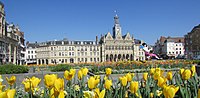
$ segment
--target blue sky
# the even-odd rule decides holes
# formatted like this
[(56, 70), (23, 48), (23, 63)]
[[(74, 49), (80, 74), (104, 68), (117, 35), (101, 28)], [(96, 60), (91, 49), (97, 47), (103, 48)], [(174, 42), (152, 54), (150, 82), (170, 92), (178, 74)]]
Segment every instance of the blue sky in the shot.
[(67, 38), (70, 40), (95, 40), (96, 35), (100, 37), (102, 33), (103, 35), (110, 31), (111, 33), (114, 22), (113, 18), (115, 15), (114, 10), (117, 10), (118, 15), (120, 19), (120, 23), (122, 28), (122, 33), (125, 34), (128, 32), (135, 37), (134, 38), (143, 40), (150, 44), (154, 44), (157, 39), (161, 36), (183, 36), (187, 33), (191, 31), (194, 26), (200, 24), (200, 15), (199, 11), (200, 7), (200, 0), (0, 0), (5, 4), (6, 18), (9, 23), (19, 24), (21, 31), (25, 31), (25, 37), (26, 41), (34, 42), (36, 41), (41, 42), (51, 40)]

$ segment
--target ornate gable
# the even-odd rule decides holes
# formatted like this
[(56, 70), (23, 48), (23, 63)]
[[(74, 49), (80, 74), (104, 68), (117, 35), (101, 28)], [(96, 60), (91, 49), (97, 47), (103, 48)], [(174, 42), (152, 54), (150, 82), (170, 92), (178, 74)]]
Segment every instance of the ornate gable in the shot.
[(131, 40), (131, 37), (129, 31), (125, 36), (124, 40)]
[(110, 33), (109, 31), (105, 37), (105, 40), (113, 40), (113, 38), (111, 34)]

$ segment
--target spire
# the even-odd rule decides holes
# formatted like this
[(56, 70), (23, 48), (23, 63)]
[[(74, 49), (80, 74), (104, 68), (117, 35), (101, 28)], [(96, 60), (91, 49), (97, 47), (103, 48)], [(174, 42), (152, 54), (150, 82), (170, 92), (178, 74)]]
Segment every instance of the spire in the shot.
[(115, 16), (114, 18), (115, 24), (119, 24), (119, 18), (117, 14), (117, 11), (116, 10), (114, 11), (116, 15)]

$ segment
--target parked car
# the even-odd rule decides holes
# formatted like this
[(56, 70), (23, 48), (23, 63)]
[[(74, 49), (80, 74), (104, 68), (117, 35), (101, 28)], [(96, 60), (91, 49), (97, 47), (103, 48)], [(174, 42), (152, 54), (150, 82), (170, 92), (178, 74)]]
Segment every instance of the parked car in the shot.
[(193, 57), (194, 60), (200, 60), (200, 55)]

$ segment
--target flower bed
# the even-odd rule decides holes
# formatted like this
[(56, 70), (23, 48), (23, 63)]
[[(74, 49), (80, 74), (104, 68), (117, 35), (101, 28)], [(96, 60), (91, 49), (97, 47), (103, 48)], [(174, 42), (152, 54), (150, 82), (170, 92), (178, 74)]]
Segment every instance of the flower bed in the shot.
[[(0, 75), (0, 98), (31, 98), (82, 98), (80, 97), (89, 98), (129, 98), (157, 98), (155, 97), (164, 98), (174, 98), (172, 97), (181, 98), (195, 98), (199, 97), (200, 91), (199, 89), (200, 81), (196, 74), (196, 70), (194, 66), (183, 69), (182, 67), (180, 70), (173, 73), (168, 70), (166, 75), (163, 74), (163, 70), (159, 68), (152, 68), (148, 71), (144, 72), (142, 76), (144, 78), (141, 80), (136, 80), (136, 76), (132, 73), (128, 73), (120, 76), (117, 82), (113, 82), (113, 80), (110, 76), (113, 72), (111, 68), (105, 68), (105, 73), (101, 79), (98, 75), (93, 76), (89, 76), (87, 80), (87, 78), (88, 68), (82, 68), (77, 71), (73, 69), (66, 70), (63, 75), (64, 78), (60, 78), (55, 74), (48, 74), (44, 75), (44, 80), (34, 76), (29, 78), (28, 77), (21, 81), (25, 88), (21, 88), (14, 86), (16, 78), (15, 76), (9, 77), (11, 78), (6, 78), (7, 83), (11, 86), (7, 87), (2, 83), (2, 78)], [(45, 86), (39, 87), (40, 81), (44, 81)], [(76, 84), (72, 81), (75, 77), (75, 74), (77, 74)]]

